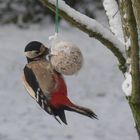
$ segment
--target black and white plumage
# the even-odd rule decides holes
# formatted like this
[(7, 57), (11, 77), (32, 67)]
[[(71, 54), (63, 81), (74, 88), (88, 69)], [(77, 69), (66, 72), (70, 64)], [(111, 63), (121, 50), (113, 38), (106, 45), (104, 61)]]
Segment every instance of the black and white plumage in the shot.
[(63, 123), (67, 124), (67, 123), (64, 110), (67, 110), (76, 112), (89, 117), (92, 118), (96, 118), (97, 120), (97, 117), (95, 113), (89, 109), (84, 107), (78, 106), (72, 103), (69, 99), (67, 95), (67, 87), (63, 77), (60, 73), (56, 72), (52, 67), (51, 63), (46, 59), (46, 55), (50, 54), (49, 53), (49, 49), (45, 47), (42, 43), (35, 41), (33, 41), (28, 44), (25, 49), (25, 53), (28, 63), (25, 65), (22, 78), (23, 80), (24, 85), (26, 89), (30, 95), (41, 107), (43, 109), (51, 115), (53, 115), (56, 120), (60, 123), (59, 119), (55, 116), (59, 116)]
[[(24, 68), (23, 77), (22, 77), (24, 85), (31, 97), (36, 100), (39, 105), (46, 111), (50, 114), (52, 114), (51, 108), (49, 107), (48, 103), (47, 99), (48, 100), (49, 93), (45, 95), (44, 94), (41, 88), (40, 87), (40, 86), (34, 73), (33, 69), (38, 69), (37, 66), (38, 68), (38, 63), (40, 60), (43, 61), (45, 60), (45, 56), (49, 53), (49, 49), (43, 46), (44, 45), (39, 42), (35, 41), (32, 42), (31, 42), (26, 46), (25, 50), (25, 54), (27, 58), (28, 63), (29, 62)], [(35, 67), (37, 68), (32, 68), (32, 64), (33, 66), (35, 61), (36, 66)], [(41, 78), (40, 80), (43, 78), (41, 77), (39, 78)], [(30, 63), (31, 62), (33, 63)]]

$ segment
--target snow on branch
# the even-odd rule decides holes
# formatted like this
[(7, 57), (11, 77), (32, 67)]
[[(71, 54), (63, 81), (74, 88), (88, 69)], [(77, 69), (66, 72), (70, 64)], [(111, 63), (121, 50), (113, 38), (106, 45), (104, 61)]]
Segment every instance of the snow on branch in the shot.
[(116, 1), (117, 0), (104, 0), (103, 3), (104, 8), (106, 12), (106, 14), (108, 17), (109, 22), (111, 31), (115, 34), (115, 35), (120, 41), (124, 42), (123, 32), (122, 27), (121, 18), (118, 5)]
[[(69, 6), (62, 0), (59, 0), (59, 13), (61, 17), (62, 17), (74, 26), (78, 28), (89, 35), (91, 37), (93, 37), (100, 41), (105, 46), (116, 56), (119, 62), (120, 68), (120, 69), (123, 73), (127, 70), (126, 69), (125, 65), (126, 61), (123, 55), (123, 54), (120, 50), (120, 49), (124, 48), (124, 44), (117, 39), (117, 37), (116, 37), (112, 34), (110, 30), (104, 27), (99, 23), (95, 20), (90, 18), (87, 16), (83, 14), (82, 14)], [(53, 11), (55, 12), (56, 2), (56, 0), (40, 0), (43, 4)]]
[(125, 78), (125, 79), (122, 85), (123, 92), (124, 92), (126, 96), (131, 96), (132, 92), (132, 77), (130, 73), (128, 72), (127, 72), (124, 74)]

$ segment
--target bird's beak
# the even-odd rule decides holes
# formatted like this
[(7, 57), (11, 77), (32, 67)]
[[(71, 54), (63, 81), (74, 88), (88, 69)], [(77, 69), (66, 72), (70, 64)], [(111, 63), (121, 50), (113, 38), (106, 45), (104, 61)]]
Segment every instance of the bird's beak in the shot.
[(46, 47), (44, 47), (45, 49), (44, 53), (47, 55), (51, 54), (50, 53), (50, 49)]

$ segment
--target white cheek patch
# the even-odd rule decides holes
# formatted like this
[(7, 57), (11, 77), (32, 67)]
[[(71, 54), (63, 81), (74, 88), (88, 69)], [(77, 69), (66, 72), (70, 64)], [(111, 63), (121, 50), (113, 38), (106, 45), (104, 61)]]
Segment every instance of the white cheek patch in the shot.
[(41, 54), (39, 52), (37, 55), (36, 51), (29, 51), (24, 53), (26, 57), (30, 58), (34, 58), (38, 56), (39, 55)]

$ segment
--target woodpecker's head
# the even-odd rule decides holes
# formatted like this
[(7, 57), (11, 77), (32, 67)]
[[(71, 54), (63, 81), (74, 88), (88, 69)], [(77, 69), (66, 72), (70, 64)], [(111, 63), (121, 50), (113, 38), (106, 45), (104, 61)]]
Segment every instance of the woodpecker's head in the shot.
[(49, 49), (46, 47), (41, 43), (37, 41), (33, 41), (29, 43), (28, 43), (25, 48), (24, 53), (25, 51), (25, 56), (27, 57), (27, 61), (29, 62), (38, 60), (47, 57), (45, 56), (49, 54)]

